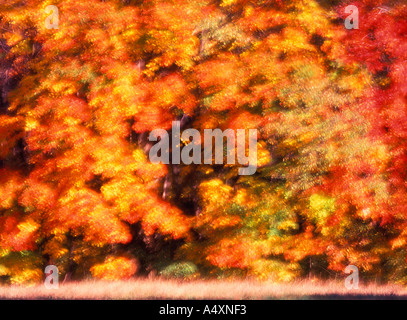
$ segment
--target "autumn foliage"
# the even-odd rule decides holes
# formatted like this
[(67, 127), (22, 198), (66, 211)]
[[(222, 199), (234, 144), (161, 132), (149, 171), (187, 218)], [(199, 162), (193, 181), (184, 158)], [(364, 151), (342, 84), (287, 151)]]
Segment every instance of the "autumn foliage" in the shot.
[[(407, 6), (401, 1), (234, 0), (64, 1), (11, 0), (0, 3), (0, 277), (8, 283), (41, 282), (45, 265), (54, 264), (65, 279), (94, 277), (106, 280), (117, 280), (171, 269), (173, 264), (193, 266), (194, 276), (211, 277), (254, 277), (265, 280), (284, 281), (311, 275), (327, 277), (342, 273), (348, 264), (356, 265), (365, 278), (405, 283), (407, 279), (407, 27)], [(155, 129), (171, 130), (172, 121), (181, 121), (181, 129), (257, 129), (257, 172), (253, 175), (238, 175), (239, 165), (177, 164), (156, 164), (149, 161), (149, 132)], [(345, 29), (345, 7), (351, 3), (359, 9), (359, 29)], [(48, 15), (44, 9), (53, 4), (59, 9), (59, 29), (48, 29), (44, 22)]]

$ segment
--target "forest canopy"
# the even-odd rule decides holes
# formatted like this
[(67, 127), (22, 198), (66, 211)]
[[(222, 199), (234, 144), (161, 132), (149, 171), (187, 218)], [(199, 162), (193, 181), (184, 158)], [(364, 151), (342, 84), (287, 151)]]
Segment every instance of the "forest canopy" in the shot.
[[(64, 279), (100, 278), (107, 280), (126, 279), (154, 272), (171, 277), (250, 277), (274, 281), (288, 281), (313, 274), (324, 277), (342, 274), (348, 265), (356, 265), (364, 278), (405, 283), (407, 278), (407, 6), (401, 1), (369, 0), (350, 1), (306, 0), (86, 0), (9, 0), (0, 2), (0, 279), (17, 284), (43, 281), (45, 265), (55, 265)], [(257, 171), (251, 175), (239, 175), (240, 164), (152, 163), (148, 152), (154, 144), (147, 137), (156, 128), (170, 132), (173, 121), (180, 121), (181, 130), (196, 129), (203, 135), (205, 129), (257, 129)], [(347, 5), (358, 7), (358, 29), (346, 29)], [(58, 8), (58, 19), (50, 20), (49, 4)], [(57, 23), (57, 28), (49, 28), (50, 22)]]

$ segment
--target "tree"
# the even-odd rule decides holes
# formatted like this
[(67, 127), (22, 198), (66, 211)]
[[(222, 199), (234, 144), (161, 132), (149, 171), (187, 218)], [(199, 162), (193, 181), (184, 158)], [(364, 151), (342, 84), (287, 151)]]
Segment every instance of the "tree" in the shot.
[[(386, 175), (386, 188), (387, 196), (378, 207), (380, 211), (375, 214), (375, 220), (380, 222), (381, 227), (385, 229), (386, 250), (382, 262), (382, 270), (390, 279), (395, 278), (405, 282), (406, 259), (405, 244), (405, 213), (406, 203), (405, 174), (406, 156), (405, 131), (404, 126), (405, 120), (406, 93), (404, 71), (406, 69), (405, 36), (407, 25), (405, 21), (406, 8), (402, 1), (395, 1), (388, 7), (384, 1), (364, 1), (358, 4), (360, 14), (364, 21), (357, 30), (352, 30), (344, 34), (339, 38), (346, 44), (346, 54), (343, 59), (349, 63), (358, 63), (366, 74), (370, 86), (364, 95), (364, 107), (362, 111), (371, 125), (369, 136), (373, 143), (385, 143), (388, 160), (382, 172)], [(337, 12), (343, 16), (340, 6)]]
[[(363, 19), (359, 29), (346, 30), (343, 24), (345, 2), (310, 1), (256, 0), (193, 1), (183, 0), (119, 1), (54, 1), (60, 12), (59, 29), (47, 29), (45, 25), (47, 3), (31, 0), (19, 5), (17, 0), (0, 5), (0, 28), (5, 30), (0, 39), (1, 55), (0, 69), (3, 101), (0, 110), (0, 249), (0, 273), (17, 283), (41, 280), (43, 265), (55, 263), (66, 280), (72, 275), (78, 279), (88, 275), (113, 280), (156, 269), (171, 270), (181, 265), (207, 276), (250, 276), (274, 280), (288, 280), (324, 269), (341, 273), (348, 264), (359, 265), (365, 274), (385, 276), (389, 279), (403, 280), (405, 267), (405, 148), (403, 123), (405, 99), (404, 68), (405, 6), (395, 3), (385, 9), (368, 0), (356, 4)], [(172, 121), (180, 121), (181, 129), (195, 128), (203, 135), (205, 129), (257, 129), (257, 173), (247, 176), (239, 175), (240, 163), (228, 164), (225, 151), (223, 164), (154, 164), (148, 158), (152, 142), (147, 138), (153, 129), (165, 129), (170, 135)], [(181, 147), (193, 142), (183, 140)]]

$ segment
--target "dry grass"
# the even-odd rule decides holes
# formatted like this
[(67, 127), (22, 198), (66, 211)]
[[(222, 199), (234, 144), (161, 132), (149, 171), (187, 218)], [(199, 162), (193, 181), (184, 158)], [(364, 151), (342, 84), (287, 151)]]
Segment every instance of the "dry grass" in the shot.
[(0, 286), (0, 299), (133, 299), (230, 299), (234, 300), (247, 299), (407, 299), (407, 288), (394, 285), (377, 286), (373, 284), (359, 286), (357, 290), (347, 290), (342, 282), (300, 281), (288, 284), (281, 284), (263, 283), (245, 280), (239, 281), (201, 280), (186, 282), (158, 279), (142, 279), (137, 280), (113, 282), (93, 281), (74, 282), (62, 285), (56, 290), (47, 289), (42, 285), (30, 287), (12, 286)]

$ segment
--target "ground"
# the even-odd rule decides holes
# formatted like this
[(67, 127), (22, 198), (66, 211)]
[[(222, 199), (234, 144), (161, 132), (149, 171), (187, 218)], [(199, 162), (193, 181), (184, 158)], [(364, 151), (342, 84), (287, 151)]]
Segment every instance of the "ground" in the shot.
[(197, 280), (185, 282), (173, 280), (155, 279), (135, 279), (135, 280), (111, 282), (97, 281), (91, 281), (73, 282), (65, 284), (60, 284), (58, 289), (47, 289), (43, 284), (29, 287), (17, 286), (0, 286), (0, 299), (137, 299), (230, 299), (234, 300), (257, 299), (389, 299), (407, 299), (407, 287), (393, 285), (359, 284), (359, 289), (347, 290), (343, 282), (329, 282), (304, 280), (285, 284), (268, 283), (244, 280), (239, 281), (211, 280)]

